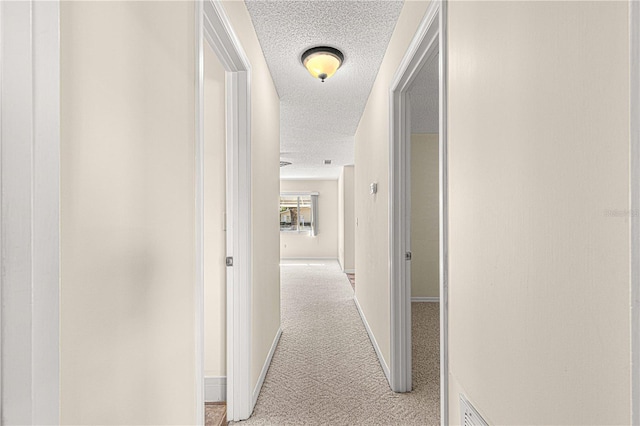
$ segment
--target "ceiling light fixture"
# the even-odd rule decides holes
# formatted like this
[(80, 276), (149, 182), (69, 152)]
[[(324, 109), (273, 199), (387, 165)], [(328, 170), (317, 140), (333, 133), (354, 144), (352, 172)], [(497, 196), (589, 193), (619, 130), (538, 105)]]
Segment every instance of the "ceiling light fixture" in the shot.
[(309, 49), (302, 54), (301, 60), (303, 64), (314, 78), (318, 78), (323, 82), (335, 74), (344, 61), (344, 56), (342, 52), (334, 48), (326, 46), (318, 46)]

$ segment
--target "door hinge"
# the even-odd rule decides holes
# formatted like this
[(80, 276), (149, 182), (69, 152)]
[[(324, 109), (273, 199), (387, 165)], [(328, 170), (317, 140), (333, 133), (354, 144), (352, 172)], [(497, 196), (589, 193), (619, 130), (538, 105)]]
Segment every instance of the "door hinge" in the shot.
[(233, 266), (233, 257), (226, 257), (226, 266)]
[(410, 260), (412, 259), (412, 255), (411, 251), (407, 251), (405, 254), (405, 260)]

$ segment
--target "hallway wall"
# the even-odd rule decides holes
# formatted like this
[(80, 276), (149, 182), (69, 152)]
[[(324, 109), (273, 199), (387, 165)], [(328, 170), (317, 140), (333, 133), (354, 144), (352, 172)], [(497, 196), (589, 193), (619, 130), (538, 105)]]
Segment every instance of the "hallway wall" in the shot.
[(342, 168), (338, 183), (338, 254), (338, 258), (343, 271), (348, 272), (355, 272), (355, 209), (354, 190), (355, 166), (349, 165)]
[(195, 231), (195, 111), (194, 4), (190, 2), (60, 2), (61, 49), (61, 237), (60, 380), (61, 424), (193, 424), (195, 420), (195, 335), (194, 331)]
[(451, 420), (458, 421), (457, 393), (464, 392), (491, 424), (630, 424), (629, 231), (628, 217), (607, 214), (608, 210), (629, 210), (629, 63), (628, 2), (579, 2), (465, 3), (451, 2), (449, 20), (450, 66), (449, 70), (450, 312)]
[[(628, 2), (449, 2), (449, 145), (450, 401), (450, 424), (459, 424), (459, 393), (464, 393), (490, 424), (628, 424), (630, 420), (629, 256), (628, 217), (608, 213), (629, 210), (629, 123)], [(428, 3), (406, 1), (356, 134), (356, 215), (360, 221), (356, 233), (357, 296), (385, 359), (389, 361), (388, 181), (389, 89), (392, 78)], [(378, 195), (370, 196), (366, 190), (370, 182), (378, 182)]]
[(318, 231), (318, 235), (313, 237), (306, 233), (280, 232), (280, 259), (306, 258), (324, 258), (337, 259), (338, 255), (338, 180), (299, 180), (281, 179), (280, 184), (280, 192), (318, 192)]
[[(194, 315), (195, 251), (195, 11), (193, 2), (61, 2), (61, 423), (66, 424), (194, 424), (196, 420), (195, 333)], [(277, 210), (279, 187), (279, 100), (243, 1), (224, 3), (230, 22), (252, 65), (252, 238), (252, 382), (256, 384), (279, 326), (279, 271)]]
[(411, 297), (439, 297), (440, 290), (439, 267), (439, 135), (431, 133), (427, 134), (411, 134), (411, 250), (412, 254), (411, 269)]

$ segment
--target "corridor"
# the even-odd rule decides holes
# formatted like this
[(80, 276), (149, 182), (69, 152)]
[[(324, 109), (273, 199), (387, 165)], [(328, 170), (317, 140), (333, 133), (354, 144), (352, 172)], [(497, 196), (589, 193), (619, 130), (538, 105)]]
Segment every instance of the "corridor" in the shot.
[(393, 393), (390, 389), (353, 300), (353, 291), (346, 276), (335, 261), (284, 261), (281, 265), (281, 297), (282, 335), (252, 417), (240, 424), (253, 425), (318, 425), (322, 424), (345, 425), (388, 425), (392, 424), (413, 425), (439, 424), (439, 362), (438, 303), (413, 303), (412, 309), (414, 373), (414, 391), (406, 394)]

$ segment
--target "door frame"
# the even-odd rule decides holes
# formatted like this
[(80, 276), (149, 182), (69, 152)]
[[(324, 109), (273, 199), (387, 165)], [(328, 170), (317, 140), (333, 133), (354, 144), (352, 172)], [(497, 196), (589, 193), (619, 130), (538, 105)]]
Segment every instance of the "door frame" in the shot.
[(250, 416), (253, 408), (251, 382), (251, 162), (251, 65), (237, 36), (234, 32), (220, 0), (206, 0), (196, 2), (196, 205), (196, 365), (196, 396), (197, 424), (204, 424), (204, 217), (204, 59), (204, 42), (208, 43), (225, 69), (226, 103), (226, 256), (232, 259), (232, 266), (227, 266), (226, 292), (227, 296), (226, 309), (227, 418), (231, 421), (243, 420)]
[(410, 262), (405, 258), (410, 249), (410, 120), (408, 96), (409, 88), (421, 69), (435, 54), (439, 54), (439, 193), (440, 315), (440, 368), (441, 424), (448, 425), (448, 234), (447, 145), (447, 0), (436, 0), (430, 4), (396, 72), (390, 88), (390, 136), (389, 151), (390, 155), (389, 192), (390, 290), (390, 384), (394, 392), (409, 392), (412, 388), (411, 337), (411, 297)]

